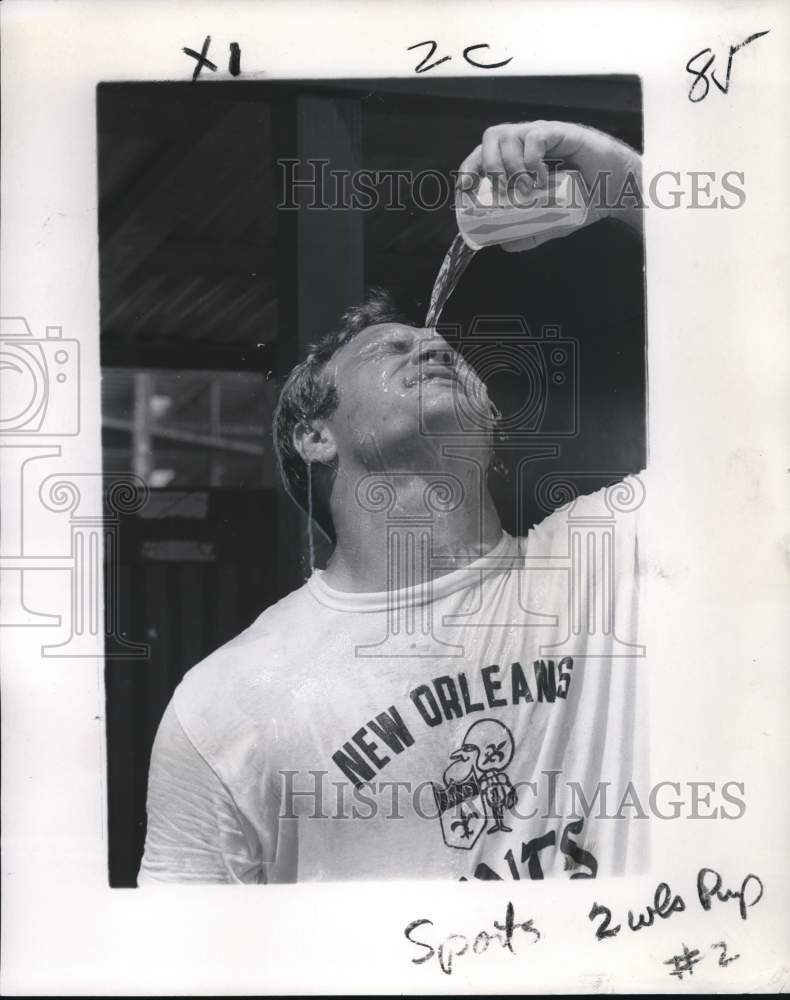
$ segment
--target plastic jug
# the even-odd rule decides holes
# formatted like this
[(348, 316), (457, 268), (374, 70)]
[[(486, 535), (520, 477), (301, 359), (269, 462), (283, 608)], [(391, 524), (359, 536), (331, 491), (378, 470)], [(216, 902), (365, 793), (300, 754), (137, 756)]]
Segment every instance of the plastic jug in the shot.
[(534, 188), (529, 196), (510, 191), (496, 197), (490, 179), (483, 176), (475, 192), (459, 192), (456, 203), (456, 217), (458, 228), (465, 243), (474, 251), (493, 245), (505, 245), (519, 241), (532, 241), (521, 249), (527, 250), (548, 240), (568, 235), (588, 222), (589, 209), (584, 199), (578, 173), (567, 171), (557, 171), (550, 174), (546, 188)]

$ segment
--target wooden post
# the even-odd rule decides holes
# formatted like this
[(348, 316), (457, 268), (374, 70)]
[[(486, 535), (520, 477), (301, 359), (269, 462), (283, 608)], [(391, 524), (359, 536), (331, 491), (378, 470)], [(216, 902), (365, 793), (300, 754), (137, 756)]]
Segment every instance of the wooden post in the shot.
[[(345, 309), (360, 302), (364, 294), (364, 213), (341, 207), (322, 207), (343, 203), (330, 171), (348, 173), (361, 168), (361, 101), (355, 97), (299, 95), (276, 106), (274, 129), (275, 176), (279, 206), (277, 216), (279, 259), (278, 373), (283, 380), (296, 362), (304, 357), (308, 346), (333, 328)], [(280, 521), (277, 576), (289, 590), (301, 585), (310, 571), (306, 519), (283, 492), (278, 510)], [(331, 550), (316, 527), (318, 565)]]

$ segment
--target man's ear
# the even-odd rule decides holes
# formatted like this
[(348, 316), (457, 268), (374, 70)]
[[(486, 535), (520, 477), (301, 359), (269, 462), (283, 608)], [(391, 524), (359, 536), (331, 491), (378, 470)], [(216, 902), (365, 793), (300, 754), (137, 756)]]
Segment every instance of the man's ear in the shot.
[(293, 445), (304, 461), (308, 464), (316, 463), (329, 465), (334, 461), (337, 455), (336, 443), (331, 431), (325, 423), (319, 420), (311, 423), (299, 422), (294, 429), (293, 436)]

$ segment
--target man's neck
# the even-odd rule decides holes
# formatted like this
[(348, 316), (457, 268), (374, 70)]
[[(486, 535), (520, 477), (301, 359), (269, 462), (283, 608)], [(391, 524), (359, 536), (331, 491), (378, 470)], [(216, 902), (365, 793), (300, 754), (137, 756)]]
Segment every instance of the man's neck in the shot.
[(502, 537), (501, 523), (477, 461), (457, 459), (436, 472), (403, 471), (371, 472), (359, 471), (337, 477), (332, 490), (331, 509), (337, 537), (336, 547), (325, 572), (325, 582), (334, 589), (352, 592), (377, 592), (415, 586), (466, 566), (492, 549)]

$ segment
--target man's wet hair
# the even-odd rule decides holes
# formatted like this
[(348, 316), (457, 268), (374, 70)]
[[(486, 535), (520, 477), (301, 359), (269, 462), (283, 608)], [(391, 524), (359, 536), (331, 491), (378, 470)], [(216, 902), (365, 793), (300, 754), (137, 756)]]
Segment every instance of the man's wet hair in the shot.
[(413, 321), (398, 306), (390, 293), (379, 287), (370, 290), (364, 301), (343, 313), (337, 327), (309, 347), (307, 356), (295, 366), (282, 388), (274, 414), (273, 438), (278, 467), (285, 491), (306, 514), (309, 507), (309, 477), (312, 476), (312, 514), (315, 521), (331, 541), (336, 541), (326, 490), (320, 488), (318, 470), (310, 470), (293, 444), (294, 430), (301, 421), (306, 424), (331, 416), (339, 404), (338, 390), (326, 369), (327, 364), (337, 351), (368, 327), (385, 323), (401, 323), (411, 325)]

